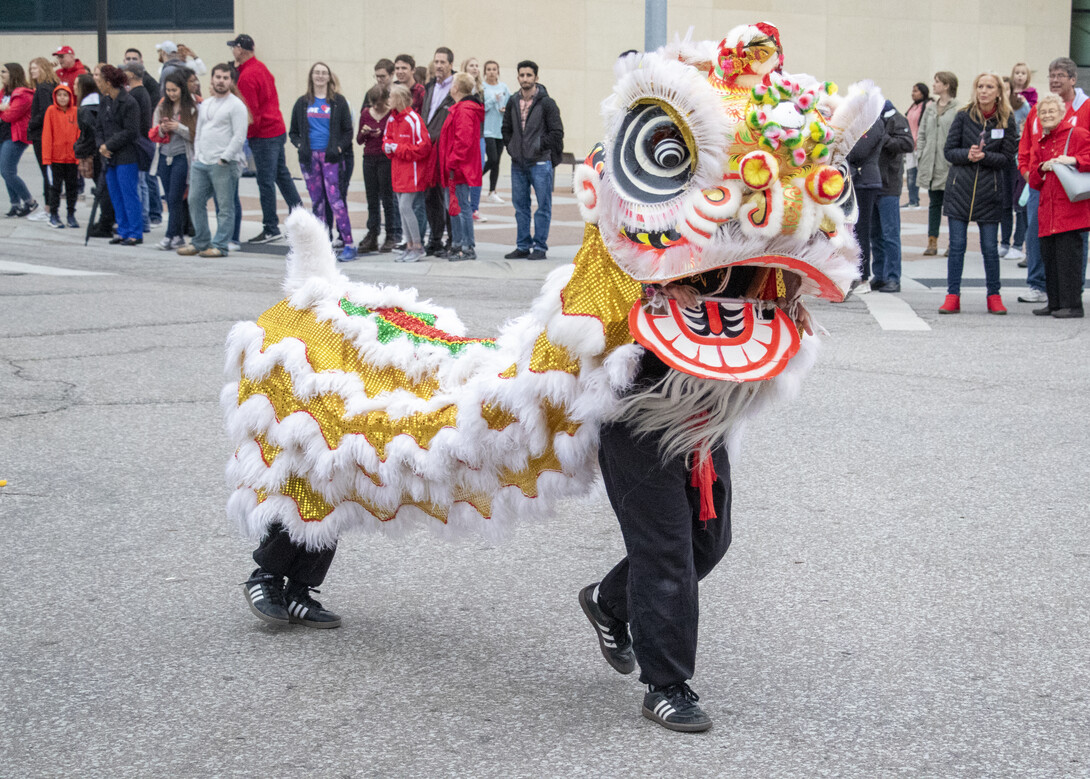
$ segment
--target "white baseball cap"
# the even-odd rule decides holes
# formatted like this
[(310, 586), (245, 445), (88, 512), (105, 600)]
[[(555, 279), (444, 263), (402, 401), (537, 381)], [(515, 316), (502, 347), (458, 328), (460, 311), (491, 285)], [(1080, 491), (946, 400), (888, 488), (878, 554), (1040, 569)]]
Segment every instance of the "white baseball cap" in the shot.
[(156, 45), (155, 49), (169, 54), (178, 52), (178, 46), (171, 41), (167, 40)]

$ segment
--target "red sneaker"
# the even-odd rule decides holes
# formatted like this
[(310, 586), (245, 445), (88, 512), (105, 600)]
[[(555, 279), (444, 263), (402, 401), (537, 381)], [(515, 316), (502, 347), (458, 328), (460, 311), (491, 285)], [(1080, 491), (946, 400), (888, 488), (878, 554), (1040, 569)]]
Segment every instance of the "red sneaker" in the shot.
[(949, 314), (960, 313), (960, 296), (955, 294), (947, 294), (943, 304), (938, 310), (940, 314)]
[(999, 294), (987, 295), (987, 311), (992, 314), (1003, 315), (1008, 314), (1007, 310), (1004, 306)]

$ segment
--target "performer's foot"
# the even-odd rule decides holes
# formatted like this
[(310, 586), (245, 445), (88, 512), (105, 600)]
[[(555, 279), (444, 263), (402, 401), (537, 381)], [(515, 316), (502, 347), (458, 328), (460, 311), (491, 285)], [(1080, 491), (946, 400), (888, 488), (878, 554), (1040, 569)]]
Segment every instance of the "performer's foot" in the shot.
[(291, 623), (298, 624), (313, 628), (325, 629), (336, 628), (340, 626), (342, 621), (340, 616), (324, 608), (321, 603), (310, 596), (310, 592), (321, 592), (316, 589), (294, 583), (289, 580), (285, 595), (288, 617)]
[(289, 624), (289, 615), (284, 601), (283, 584), (283, 578), (258, 567), (243, 585), (249, 607), (259, 619), (272, 624)]
[(644, 716), (670, 730), (685, 732), (701, 732), (712, 728), (712, 721), (697, 703), (699, 697), (684, 681), (658, 688), (650, 687), (644, 698), (642, 712)]
[(633, 673), (636, 665), (627, 623), (605, 614), (596, 600), (598, 583), (594, 583), (582, 589), (579, 594), (579, 602), (583, 611), (591, 623), (597, 635), (602, 655), (614, 669), (623, 674)]

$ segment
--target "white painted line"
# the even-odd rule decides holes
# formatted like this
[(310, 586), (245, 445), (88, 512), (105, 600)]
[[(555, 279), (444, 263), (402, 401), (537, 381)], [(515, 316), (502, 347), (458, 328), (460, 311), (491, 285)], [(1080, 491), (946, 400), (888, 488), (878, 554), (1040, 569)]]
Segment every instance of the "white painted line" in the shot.
[(50, 266), (0, 260), (0, 273), (32, 274), (54, 276), (88, 276), (115, 275), (110, 273), (96, 272), (54, 267)]
[(883, 330), (916, 331), (930, 331), (931, 327), (917, 315), (908, 303), (893, 293), (872, 292), (867, 294), (859, 296), (864, 302), (871, 314)]

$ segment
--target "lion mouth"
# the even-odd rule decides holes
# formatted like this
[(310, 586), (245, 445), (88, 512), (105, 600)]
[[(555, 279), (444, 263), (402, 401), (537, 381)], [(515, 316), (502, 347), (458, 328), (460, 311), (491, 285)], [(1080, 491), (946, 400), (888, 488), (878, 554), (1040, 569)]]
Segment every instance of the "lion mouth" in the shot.
[(773, 265), (736, 265), (713, 273), (704, 273), (678, 280), (697, 291), (699, 298), (694, 305), (683, 307), (673, 298), (658, 295), (634, 305), (629, 316), (630, 331), (639, 343), (653, 352), (670, 367), (698, 377), (737, 382), (759, 381), (772, 378), (781, 373), (800, 348), (800, 329), (789, 313), (797, 305), (803, 278), (798, 274)]

